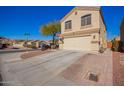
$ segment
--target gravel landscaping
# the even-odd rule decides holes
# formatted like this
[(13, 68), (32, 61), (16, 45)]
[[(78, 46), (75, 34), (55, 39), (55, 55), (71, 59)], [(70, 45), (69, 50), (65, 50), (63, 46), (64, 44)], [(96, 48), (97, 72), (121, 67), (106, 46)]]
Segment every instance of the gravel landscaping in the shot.
[[(102, 55), (90, 54), (86, 54), (86, 55), (81, 57), (78, 61), (74, 63), (69, 67), (61, 73), (61, 77), (62, 75), (65, 79), (70, 80), (73, 82), (74, 82), (80, 85), (113, 85), (112, 76), (112, 65), (111, 56), (110, 54)], [(90, 74), (96, 75), (97, 77), (97, 79), (96, 79), (93, 77), (94, 80), (91, 80), (90, 79)], [(92, 79), (92, 76), (91, 78)]]
[(114, 52), (113, 53), (113, 84), (116, 86), (123, 86), (124, 84), (124, 53)]
[(33, 51), (22, 54), (21, 57), (23, 59), (25, 59), (33, 57), (47, 53), (51, 52), (53, 51), (48, 50), (44, 51), (38, 50), (37, 51)]

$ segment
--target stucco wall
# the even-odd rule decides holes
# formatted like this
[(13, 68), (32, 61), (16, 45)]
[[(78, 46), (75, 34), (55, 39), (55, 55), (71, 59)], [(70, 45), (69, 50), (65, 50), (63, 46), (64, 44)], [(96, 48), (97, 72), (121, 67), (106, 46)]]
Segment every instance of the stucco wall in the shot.
[(104, 46), (102, 47), (107, 48), (107, 37), (106, 39), (107, 35), (105, 25), (102, 20), (101, 14), (100, 16), (99, 14), (100, 18), (99, 16), (100, 20), (99, 19), (100, 23), (100, 36), (101, 40), (100, 38), (101, 41), (100, 41), (102, 45), (100, 46)]
[[(91, 43), (90, 41), (91, 50), (98, 51), (100, 47), (100, 44), (103, 44), (103, 47), (107, 48), (105, 47), (107, 47), (106, 36), (106, 31), (105, 26), (104, 24), (99, 10), (79, 10), (75, 9), (74, 11), (70, 13), (66, 18), (65, 16), (65, 19), (61, 21), (61, 32), (62, 34), (66, 34), (68, 33), (81, 31), (83, 32), (88, 31), (92, 32), (94, 28), (95, 30), (96, 28), (96, 32), (90, 33), (86, 33), (91, 36)], [(91, 25), (86, 26), (82, 27), (81, 26), (81, 17), (87, 15), (87, 14), (91, 14)], [(68, 21), (71, 20), (72, 22), (72, 29), (68, 30), (65, 30), (65, 22)], [(100, 30), (100, 34), (99, 32)]]
[[(96, 51), (100, 50), (99, 49), (99, 33), (94, 33), (92, 34), (91, 35), (92, 39), (91, 44), (91, 50)], [(94, 37), (95, 35), (95, 39)]]
[[(77, 10), (73, 12), (71, 12), (73, 13), (69, 15), (61, 24), (61, 29), (62, 33), (67, 33), (71, 31), (71, 32), (74, 31), (78, 31), (92, 29), (99, 28), (99, 11), (95, 11), (85, 10)], [(88, 15), (86, 14), (91, 14), (91, 25), (87, 27), (83, 27), (82, 29), (81, 24), (81, 16)], [(65, 22), (69, 20), (72, 20), (72, 29), (70, 30), (65, 31)], [(77, 15), (75, 15), (75, 12), (77, 12)]]

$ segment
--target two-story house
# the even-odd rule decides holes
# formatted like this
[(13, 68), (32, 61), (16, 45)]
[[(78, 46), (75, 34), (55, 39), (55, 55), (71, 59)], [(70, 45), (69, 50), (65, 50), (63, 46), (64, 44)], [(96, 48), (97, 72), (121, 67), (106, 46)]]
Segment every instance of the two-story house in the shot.
[(62, 49), (73, 50), (93, 51), (97, 51), (102, 47), (106, 48), (107, 47), (106, 32), (106, 27), (100, 7), (86, 7), (78, 6), (80, 7), (76, 7), (65, 16), (61, 21), (61, 33), (64, 37), (64, 44), (62, 45), (60, 45)]

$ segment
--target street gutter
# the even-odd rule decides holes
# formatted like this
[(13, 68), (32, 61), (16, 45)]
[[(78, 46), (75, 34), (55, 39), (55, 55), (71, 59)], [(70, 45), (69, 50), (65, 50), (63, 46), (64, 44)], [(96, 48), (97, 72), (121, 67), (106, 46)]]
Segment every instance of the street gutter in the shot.
[(18, 52), (22, 52), (31, 51), (40, 50), (42, 49), (13, 49), (11, 50), (0, 50), (0, 53), (7, 53)]

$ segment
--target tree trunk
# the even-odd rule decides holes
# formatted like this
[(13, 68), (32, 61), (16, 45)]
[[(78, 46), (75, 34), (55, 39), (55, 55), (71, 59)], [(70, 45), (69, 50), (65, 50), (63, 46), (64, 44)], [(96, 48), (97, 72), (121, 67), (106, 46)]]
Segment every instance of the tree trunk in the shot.
[(54, 32), (53, 37), (53, 46), (55, 43), (55, 36), (56, 34)]

